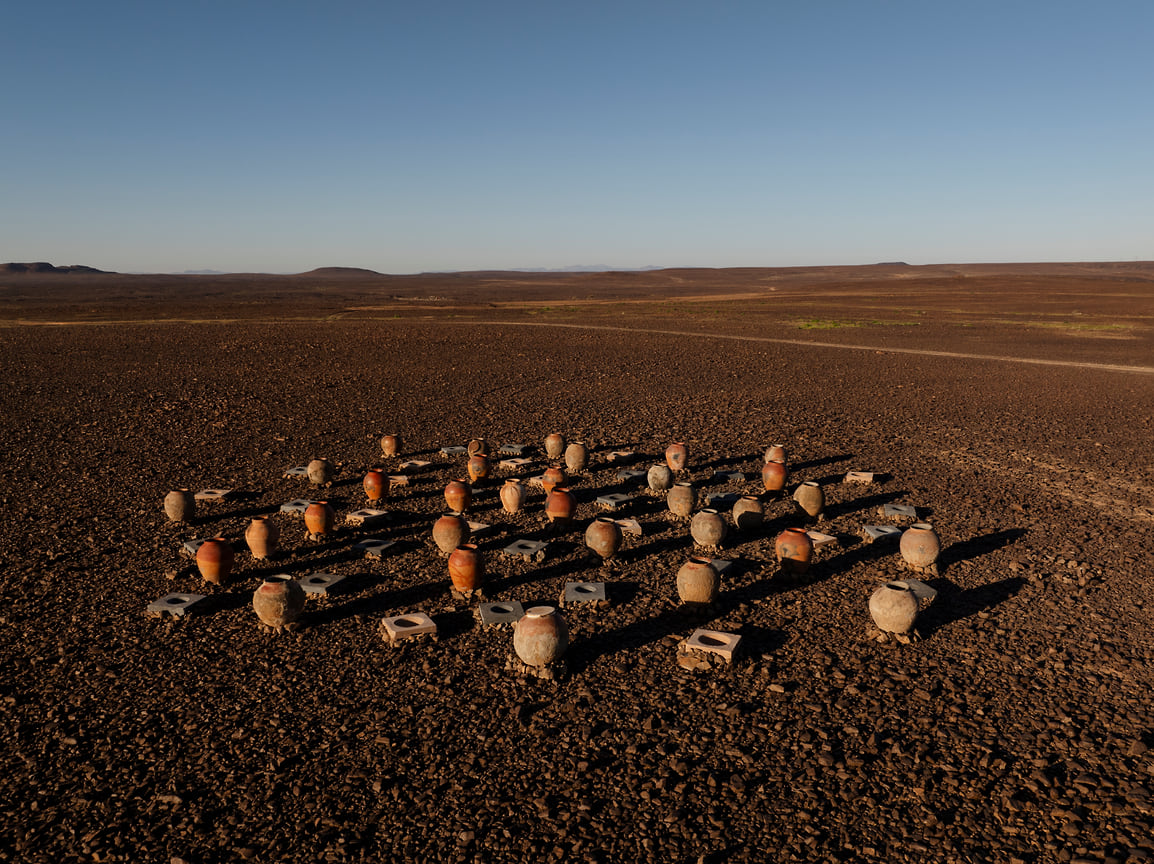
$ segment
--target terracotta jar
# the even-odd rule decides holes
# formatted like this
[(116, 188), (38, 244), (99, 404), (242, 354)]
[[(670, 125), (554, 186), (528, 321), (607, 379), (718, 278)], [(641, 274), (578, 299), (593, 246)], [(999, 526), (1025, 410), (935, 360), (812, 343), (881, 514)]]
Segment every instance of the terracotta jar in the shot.
[(563, 658), (568, 647), (568, 632), (565, 620), (559, 610), (551, 606), (538, 606), (529, 608), (523, 617), (515, 624), (513, 640), (514, 649), (519, 659), (529, 667), (544, 667), (557, 662)]
[(766, 491), (777, 493), (781, 492), (785, 487), (788, 476), (788, 471), (784, 461), (778, 460), (773, 460), (765, 463), (762, 469), (762, 478), (764, 487)]
[(168, 492), (164, 500), (164, 508), (167, 518), (172, 522), (191, 522), (195, 515), (196, 503), (194, 494), (188, 489), (184, 488)]
[(467, 520), (458, 513), (445, 513), (434, 523), (432, 534), (435, 543), (443, 554), (448, 555), (456, 548), (464, 544), (470, 536), (470, 530)]
[(812, 540), (804, 529), (795, 527), (786, 529), (779, 534), (775, 541), (775, 555), (783, 572), (799, 575), (806, 573), (812, 561), (813, 551), (813, 544)]
[(280, 534), (278, 526), (268, 517), (264, 516), (257, 516), (252, 518), (245, 532), (245, 539), (250, 551), (255, 559), (261, 560), (267, 558), (276, 551)]
[(304, 519), (307, 531), (312, 535), (322, 535), (331, 533), (335, 530), (336, 514), (327, 501), (312, 501), (304, 512)]
[(305, 607), (306, 595), (299, 583), (287, 575), (276, 575), (265, 578), (253, 595), (253, 608), (262, 624), (279, 630), (296, 620)]
[(815, 519), (822, 517), (824, 513), (825, 497), (821, 486), (813, 481), (807, 481), (800, 484), (794, 492), (793, 499), (799, 508), (808, 516)]
[(720, 546), (727, 533), (726, 523), (717, 510), (712, 508), (707, 508), (698, 512), (693, 518), (690, 525), (690, 533), (696, 543), (709, 547), (715, 547)]
[(671, 470), (675, 472), (683, 471), (687, 467), (688, 453), (687, 445), (683, 442), (675, 442), (667, 447), (665, 451), (665, 457), (666, 463)]
[(561, 459), (566, 449), (566, 441), (563, 435), (559, 433), (551, 433), (544, 438), (544, 447), (547, 457), (551, 459)]
[(525, 486), (517, 479), (507, 479), (500, 490), (499, 495), (504, 511), (513, 515), (522, 509), (526, 495)]
[(234, 550), (225, 538), (217, 537), (206, 541), (199, 546), (196, 556), (197, 567), (202, 577), (209, 583), (220, 585), (227, 581), (232, 569), (234, 561)]
[(490, 475), (491, 471), (491, 463), (488, 455), (477, 453), (469, 457), (467, 464), (467, 471), (471, 482), (477, 482), (487, 479)]
[(547, 495), (552, 489), (558, 485), (564, 485), (566, 481), (566, 475), (564, 469), (559, 465), (551, 465), (542, 473), (542, 485)]
[(576, 512), (576, 502), (574, 497), (567, 487), (555, 486), (546, 498), (545, 505), (546, 516), (552, 524), (565, 525), (572, 520)]
[(470, 440), (467, 446), (467, 452), (470, 457), (477, 455), (490, 456), (490, 448), (486, 439), (482, 438), (475, 438)]
[(764, 462), (776, 461), (787, 462), (785, 446), (781, 444), (770, 444), (764, 452), (763, 457)]
[(701, 557), (691, 557), (678, 571), (676, 581), (678, 596), (682, 603), (693, 604), (709, 604), (715, 602), (719, 593), (720, 578), (710, 559)]
[(673, 472), (667, 465), (661, 464), (655, 464), (648, 471), (647, 476), (647, 480), (649, 488), (654, 491), (661, 492), (669, 490), (673, 484)]
[(394, 434), (386, 434), (380, 440), (380, 444), (382, 453), (385, 457), (390, 458), (397, 456), (400, 446), (400, 440), (398, 435)]
[(611, 517), (597, 517), (588, 527), (585, 534), (585, 545), (605, 560), (614, 557), (621, 548), (623, 540), (621, 529)]
[(565, 463), (567, 470), (571, 473), (580, 473), (586, 468), (588, 461), (588, 450), (584, 442), (574, 442), (569, 444), (565, 451)]
[(929, 569), (935, 566), (940, 553), (940, 540), (931, 524), (922, 522), (914, 524), (903, 533), (900, 540), (900, 553), (905, 562), (911, 567), (921, 570)]
[(697, 495), (695, 487), (689, 482), (677, 482), (670, 490), (667, 495), (667, 507), (676, 516), (683, 518), (689, 518), (697, 504)]
[(448, 559), (448, 569), (451, 582), (456, 591), (467, 593), (479, 590), (484, 582), (484, 562), (481, 552), (476, 544), (468, 543), (460, 545), (453, 550)]
[(334, 474), (334, 469), (332, 464), (325, 458), (318, 458), (310, 461), (307, 466), (307, 475), (310, 483), (317, 486), (327, 484), (332, 481)]
[(878, 629), (886, 633), (907, 634), (913, 629), (919, 610), (919, 602), (916, 595), (907, 584), (901, 581), (892, 581), (878, 588), (870, 597), (869, 608), (871, 616)]
[(764, 521), (764, 507), (762, 501), (756, 496), (742, 496), (734, 505), (732, 512), (733, 523), (741, 530), (753, 530), (761, 527)]
[(462, 513), (466, 512), (470, 509), (472, 501), (472, 489), (465, 479), (451, 481), (445, 486), (444, 495), (447, 505), (450, 510)]
[(388, 491), (388, 479), (384, 473), (378, 469), (370, 469), (363, 478), (363, 486), (366, 497), (370, 502), (376, 502), (385, 497)]

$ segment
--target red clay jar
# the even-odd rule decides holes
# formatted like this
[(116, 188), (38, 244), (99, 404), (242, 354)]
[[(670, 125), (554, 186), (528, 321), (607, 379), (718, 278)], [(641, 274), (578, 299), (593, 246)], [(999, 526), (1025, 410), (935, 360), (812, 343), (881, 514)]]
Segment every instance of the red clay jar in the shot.
[(813, 552), (813, 545), (812, 540), (804, 529), (798, 528), (787, 528), (775, 539), (775, 555), (783, 572), (801, 575), (807, 572), (811, 564)]
[(462, 544), (455, 548), (450, 555), (448, 561), (448, 569), (451, 582), (454, 588), (458, 591), (464, 593), (476, 591), (481, 587), (484, 579), (484, 562), (477, 544)]
[(574, 497), (567, 487), (557, 486), (547, 496), (545, 504), (545, 512), (550, 522), (559, 525), (564, 525), (571, 521), (576, 511), (576, 502)]
[(467, 464), (467, 470), (471, 482), (477, 482), (488, 478), (491, 471), (491, 465), (489, 457), (483, 454), (478, 453), (469, 457)]
[(336, 517), (335, 512), (327, 501), (314, 501), (305, 509), (304, 518), (307, 531), (312, 535), (320, 535), (332, 533), (334, 529)]
[(276, 575), (265, 578), (253, 595), (253, 608), (262, 624), (279, 630), (294, 621), (305, 608), (306, 594), (298, 582), (287, 575)]
[(770, 444), (764, 452), (763, 459), (764, 462), (777, 461), (786, 462), (786, 451), (784, 445), (780, 444)]
[(542, 485), (547, 495), (556, 486), (565, 484), (566, 480), (566, 475), (564, 469), (559, 465), (553, 465), (544, 470), (542, 477)]
[(388, 491), (388, 481), (386, 475), (381, 471), (377, 469), (371, 469), (366, 474), (363, 480), (363, 486), (366, 497), (370, 502), (376, 502), (382, 499)]
[(683, 442), (676, 442), (668, 446), (665, 452), (666, 463), (671, 470), (675, 472), (679, 472), (685, 469), (687, 465), (688, 453), (687, 445)]
[(220, 585), (228, 579), (234, 562), (234, 550), (226, 539), (217, 537), (206, 541), (199, 546), (196, 556), (196, 561), (199, 572), (206, 581), (213, 584)]
[(774, 460), (765, 463), (762, 469), (762, 478), (765, 490), (771, 492), (781, 492), (785, 487), (788, 475), (788, 471), (784, 461)]
[(448, 482), (445, 488), (444, 496), (449, 509), (458, 512), (467, 512), (472, 502), (472, 491), (467, 481), (463, 479)]
[(613, 519), (608, 517), (597, 517), (588, 527), (585, 534), (585, 545), (606, 561), (614, 556), (621, 548), (623, 539), (621, 529)]
[(259, 560), (264, 559), (276, 551), (279, 538), (279, 530), (275, 523), (265, 516), (255, 516), (251, 521), (245, 532), (245, 540), (254, 558)]
[(470, 529), (467, 521), (458, 513), (448, 513), (441, 516), (434, 524), (432, 534), (435, 543), (443, 554), (448, 555), (456, 548), (464, 544), (470, 535)]

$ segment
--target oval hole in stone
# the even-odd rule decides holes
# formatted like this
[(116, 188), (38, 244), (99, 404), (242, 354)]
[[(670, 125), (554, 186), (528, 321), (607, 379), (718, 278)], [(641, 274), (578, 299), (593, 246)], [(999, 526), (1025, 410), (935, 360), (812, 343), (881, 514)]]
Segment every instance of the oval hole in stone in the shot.
[(413, 627), (418, 626), (420, 622), (417, 620), (409, 618), (399, 618), (393, 623), (398, 627)]
[(709, 635), (702, 635), (697, 639), (701, 644), (711, 646), (722, 646), (726, 644), (726, 641)]
[(579, 585), (575, 587), (575, 591), (579, 593), (590, 594), (595, 593), (595, 589), (591, 586), (585, 585)]
[(317, 585), (318, 584), (325, 584), (326, 578), (322, 576), (312, 576), (307, 579), (309, 584)]
[(167, 600), (168, 604), (179, 605), (183, 604), (187, 601), (183, 598), (179, 597), (172, 597)]
[(508, 614), (514, 611), (512, 606), (496, 604), (491, 607), (492, 611), (501, 614)]

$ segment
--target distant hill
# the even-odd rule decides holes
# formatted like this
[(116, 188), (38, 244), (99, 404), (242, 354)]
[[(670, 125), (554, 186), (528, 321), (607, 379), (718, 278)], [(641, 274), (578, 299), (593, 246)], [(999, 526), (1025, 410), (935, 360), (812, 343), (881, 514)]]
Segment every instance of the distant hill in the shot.
[(56, 273), (79, 274), (100, 274), (110, 272), (83, 265), (56, 266), (46, 262), (38, 262), (24, 263), (11, 262), (0, 264), (0, 272), (15, 273)]
[(384, 275), (376, 271), (369, 269), (350, 267), (323, 267), (295, 275), (301, 276), (332, 277), (358, 277), (371, 276), (376, 277)]

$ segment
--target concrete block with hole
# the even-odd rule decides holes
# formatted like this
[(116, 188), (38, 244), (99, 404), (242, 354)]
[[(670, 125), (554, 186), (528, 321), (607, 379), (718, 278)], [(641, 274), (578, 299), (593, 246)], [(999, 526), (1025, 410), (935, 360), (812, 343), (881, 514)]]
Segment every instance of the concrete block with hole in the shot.
[(498, 627), (510, 627), (518, 621), (524, 614), (524, 607), (519, 601), (481, 602), (474, 613), (483, 628)]
[(227, 499), (233, 493), (234, 489), (220, 488), (214, 489), (205, 489), (195, 493), (194, 497), (196, 501), (210, 503), (219, 502)]
[(810, 538), (815, 549), (820, 549), (829, 545), (837, 542), (837, 537), (826, 533), (814, 530), (810, 530), (806, 532)]
[(528, 561), (543, 562), (546, 556), (548, 541), (539, 541), (524, 539), (519, 539), (502, 549), (503, 554), (510, 557), (520, 557)]
[(517, 443), (507, 443), (501, 445), (498, 451), (499, 454), (520, 457), (524, 455), (530, 449), (528, 445)]
[(307, 499), (295, 499), (279, 506), (280, 512), (295, 515), (302, 516), (305, 511), (313, 502)]
[(879, 507), (879, 514), (886, 518), (897, 520), (902, 520), (906, 519), (915, 520), (918, 518), (917, 508), (911, 505), (906, 505), (889, 503)]
[(871, 543), (883, 540), (896, 540), (902, 534), (902, 530), (896, 526), (888, 525), (862, 525), (862, 531), (863, 535), (867, 542)]
[(622, 469), (615, 474), (616, 479), (625, 482), (643, 482), (647, 480), (647, 471), (634, 469)]
[(607, 601), (605, 582), (568, 582), (565, 586), (561, 598), (561, 605), (565, 606), (577, 604), (596, 603), (603, 603)]
[(439, 452), (443, 455), (453, 457), (458, 456), (467, 455), (468, 451), (467, 446), (455, 445), (448, 445), (441, 447)]
[(307, 595), (315, 597), (325, 596), (347, 577), (343, 575), (324, 572), (318, 572), (306, 576), (298, 580), (300, 585)]
[(716, 509), (727, 508), (731, 508), (742, 496), (737, 493), (714, 493), (706, 497), (707, 507)]
[(358, 526), (367, 528), (380, 525), (385, 522), (390, 518), (388, 512), (382, 510), (370, 508), (365, 508), (351, 512), (345, 516), (345, 521), (347, 525)]
[(435, 637), (437, 633), (437, 627), (434, 621), (425, 613), (415, 612), (384, 618), (380, 626), (382, 636), (389, 644), (394, 646), (402, 641), (416, 637), (425, 636)]
[(426, 460), (408, 460), (398, 465), (398, 470), (404, 474), (409, 474), (416, 473), (430, 467), (432, 463)]
[(195, 559), (200, 546), (207, 542), (208, 537), (203, 539), (195, 539), (183, 542), (180, 552), (183, 556)]
[(609, 462), (621, 464), (627, 464), (635, 460), (637, 456), (636, 452), (630, 451), (619, 450), (609, 452), (607, 456)]
[(386, 540), (378, 538), (367, 538), (355, 544), (354, 549), (362, 551), (366, 557), (378, 559), (382, 557), (386, 551), (395, 546), (397, 541), (393, 540)]
[(533, 460), (526, 458), (511, 458), (502, 460), (498, 464), (499, 468), (512, 471), (519, 470), (534, 463)]
[(738, 471), (714, 471), (713, 478), (727, 482), (744, 482), (748, 480), (747, 476), (744, 472)]
[(282, 477), (285, 479), (292, 479), (307, 478), (307, 466), (296, 466), (288, 469), (283, 472)]
[(191, 593), (173, 592), (150, 603), (146, 608), (146, 612), (153, 617), (160, 617), (165, 614), (169, 614), (175, 617), (183, 617), (205, 599), (204, 595)]
[(642, 536), (643, 530), (641, 523), (637, 520), (633, 518), (621, 518), (613, 520), (623, 532), (635, 536)]
[(736, 634), (699, 628), (693, 632), (689, 638), (682, 643), (685, 652), (715, 655), (728, 663), (732, 661), (743, 638)]
[(868, 485), (874, 482), (877, 475), (873, 472), (855, 471), (848, 471), (842, 481), (847, 484)]
[(612, 493), (599, 496), (595, 499), (595, 503), (603, 509), (610, 510), (616, 510), (625, 506), (634, 500), (634, 496), (622, 493)]

